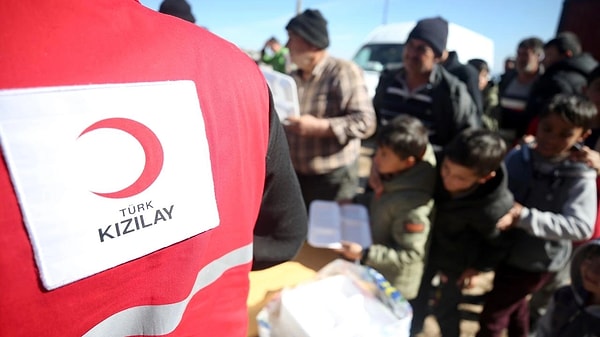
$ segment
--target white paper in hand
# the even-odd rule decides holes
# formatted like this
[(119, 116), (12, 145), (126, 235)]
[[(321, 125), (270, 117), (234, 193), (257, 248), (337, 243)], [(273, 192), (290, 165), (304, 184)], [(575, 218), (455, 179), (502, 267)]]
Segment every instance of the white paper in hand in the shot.
[(340, 205), (334, 201), (316, 200), (310, 203), (309, 212), (308, 239), (309, 244), (315, 247), (336, 249), (342, 247), (341, 242), (346, 241), (358, 243), (363, 247), (369, 247), (372, 243), (371, 232), (370, 232), (368, 211), (365, 206), (358, 204), (348, 204)]

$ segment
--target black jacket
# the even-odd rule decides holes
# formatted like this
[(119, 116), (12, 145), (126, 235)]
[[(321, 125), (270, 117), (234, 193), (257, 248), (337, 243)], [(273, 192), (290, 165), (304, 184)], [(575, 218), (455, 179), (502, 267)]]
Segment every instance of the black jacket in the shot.
[[(479, 128), (481, 124), (481, 120), (477, 112), (477, 108), (469, 94), (464, 83), (440, 66), (435, 66), (430, 77), (431, 99), (431, 108), (423, 113), (430, 115), (433, 121), (430, 140), (433, 146), (443, 147), (456, 135), (462, 130), (470, 127)], [(401, 102), (402, 98), (397, 95), (389, 94), (388, 88), (403, 86), (400, 79), (405, 78), (405, 69), (402, 67), (398, 69), (384, 71), (380, 78), (373, 101), (378, 118), (381, 118), (382, 110), (390, 111), (397, 115), (408, 112), (400, 107), (407, 102)]]
[(589, 74), (599, 63), (589, 54), (583, 53), (580, 55), (565, 59), (550, 66), (540, 78), (536, 82), (532, 88), (527, 105), (526, 111), (528, 115), (532, 117), (538, 115), (544, 103), (558, 93), (583, 95), (583, 90), (587, 83), (587, 78)]
[(498, 219), (507, 213), (514, 203), (514, 199), (508, 188), (508, 178), (504, 164), (496, 171), (496, 176), (465, 195), (458, 197), (453, 197), (444, 189), (442, 179), (438, 178), (438, 185), (435, 195), (436, 213), (431, 232), (431, 239), (429, 257), (429, 263), (446, 273), (458, 275), (467, 268), (474, 268), (481, 271), (487, 271), (492, 269), (508, 254), (507, 237), (495, 227)]
[(454, 51), (450, 51), (446, 60), (443, 64), (443, 66), (446, 70), (460, 79), (466, 86), (468, 91), (476, 106), (480, 117), (483, 112), (483, 100), (481, 91), (479, 88), (479, 75), (477, 69), (468, 64), (463, 64), (459, 62), (457, 53)]
[[(270, 100), (270, 128), (267, 158), (265, 158), (266, 176), (261, 206), (254, 230), (253, 261), (252, 270), (260, 270), (291, 260), (298, 252), (306, 237), (308, 220), (298, 181), (295, 175), (289, 155), (289, 150), (284, 131), (274, 107), (273, 99), (271, 95)], [(295, 178), (289, 180), (290, 175)], [(285, 171), (289, 174), (280, 174)]]

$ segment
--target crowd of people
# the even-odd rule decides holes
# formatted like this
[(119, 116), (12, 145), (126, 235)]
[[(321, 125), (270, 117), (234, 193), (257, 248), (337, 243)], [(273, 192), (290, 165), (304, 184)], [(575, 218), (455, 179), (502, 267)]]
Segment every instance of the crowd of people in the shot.
[[(349, 62), (329, 56), (326, 50), (329, 43), (326, 20), (318, 10), (309, 9), (291, 19), (287, 26), (289, 55), (297, 70), (290, 72), (298, 87), (301, 115), (285, 126), (292, 159), (307, 207), (315, 198), (360, 203), (370, 207), (372, 243), (368, 248), (346, 241), (338, 251), (343, 257), (375, 268), (394, 284), (413, 306), (411, 335), (421, 334), (426, 316), (434, 314), (443, 336), (460, 336), (460, 305), (465, 288), (473, 287), (479, 274), (494, 271), (493, 289), (485, 295), (477, 336), (565, 336), (577, 330), (595, 334), (600, 317), (594, 312), (600, 293), (600, 265), (592, 252), (571, 265), (574, 245), (590, 251), (600, 231), (596, 223), (598, 205), (596, 178), (599, 170), (597, 98), (598, 63), (582, 49), (576, 34), (564, 31), (545, 43), (537, 37), (527, 37), (518, 42), (514, 60), (507, 60), (507, 68), (498, 81), (491, 80), (487, 63), (478, 58), (461, 65), (455, 51), (447, 51), (448, 23), (442, 16), (419, 19), (404, 44), (402, 66), (383, 70), (372, 102), (368, 101), (360, 71)], [(375, 154), (366, 192), (356, 193), (356, 163), (359, 141), (374, 136)], [(574, 320), (547, 318), (568, 309)], [(572, 283), (574, 293), (564, 290)], [(573, 272), (579, 279), (571, 283)], [(567, 301), (583, 301), (578, 305)]]
[[(270, 90), (255, 62), (228, 42), (197, 26), (186, 0), (164, 0), (158, 14), (135, 2), (108, 0), (101, 3), (61, 0), (50, 3), (24, 0), (8, 2), (0, 14), (0, 41), (4, 42), (0, 62), (0, 220), (2, 253), (0, 257), (0, 336), (112, 336), (139, 335), (246, 336), (247, 326), (246, 299), (249, 287), (248, 273), (291, 260), (306, 240), (308, 207), (315, 199), (361, 203), (369, 207), (373, 244), (366, 247), (348, 241), (336, 252), (345, 258), (377, 269), (413, 306), (411, 336), (420, 335), (427, 316), (434, 314), (443, 336), (460, 337), (460, 305), (464, 289), (471, 288), (482, 273), (494, 272), (493, 289), (485, 296), (477, 336), (596, 336), (600, 330), (600, 237), (597, 177), (600, 170), (600, 65), (583, 49), (575, 33), (564, 32), (547, 42), (531, 36), (518, 42), (513, 68), (507, 67), (499, 81), (489, 80), (489, 66), (480, 58), (461, 64), (455, 51), (447, 50), (448, 22), (441, 16), (420, 19), (407, 37), (401, 67), (383, 70), (374, 98), (369, 97), (361, 69), (353, 62), (330, 56), (328, 22), (318, 9), (308, 9), (289, 19), (285, 46), (273, 37), (265, 43), (259, 60), (292, 77), (298, 88), (300, 115), (279, 121)], [(142, 174), (132, 185), (114, 194), (91, 192), (86, 183), (94, 179), (68, 165), (78, 162), (73, 149), (93, 143), (74, 143), (95, 129), (118, 129), (132, 135), (143, 148), (146, 162)], [(376, 147), (366, 190), (360, 193), (359, 160), (362, 141), (374, 138)], [(62, 128), (41, 133), (40, 119)], [(118, 145), (101, 136), (94, 148)], [(181, 143), (183, 129), (197, 136)], [(132, 156), (120, 165), (134, 165), (138, 157)], [(119, 173), (109, 181), (128, 179)]]

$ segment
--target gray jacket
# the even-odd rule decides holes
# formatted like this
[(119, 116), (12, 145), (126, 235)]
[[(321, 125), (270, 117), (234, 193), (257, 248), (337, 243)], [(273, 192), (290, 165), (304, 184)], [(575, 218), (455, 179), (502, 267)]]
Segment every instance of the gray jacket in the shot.
[(588, 239), (592, 234), (597, 212), (596, 189), (596, 172), (584, 164), (566, 159), (553, 162), (538, 155), (529, 144), (512, 150), (507, 156), (505, 161), (509, 176), (509, 188), (513, 193), (515, 200), (524, 206), (523, 210), (515, 228), (509, 231), (511, 246), (506, 264), (523, 270), (535, 272), (560, 270), (568, 261), (572, 252), (572, 241)]

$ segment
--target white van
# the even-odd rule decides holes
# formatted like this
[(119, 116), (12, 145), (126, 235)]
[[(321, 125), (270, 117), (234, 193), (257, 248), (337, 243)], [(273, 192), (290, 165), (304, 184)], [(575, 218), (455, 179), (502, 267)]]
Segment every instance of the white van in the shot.
[[(353, 59), (364, 71), (369, 93), (373, 98), (380, 74), (385, 68), (394, 68), (400, 66), (402, 62), (402, 50), (409, 34), (416, 24), (416, 21), (379, 25), (368, 35), (365, 42), (356, 53)], [(453, 23), (449, 23), (449, 29), (447, 45), (447, 50), (456, 51), (460, 62), (464, 64), (470, 59), (477, 58), (485, 60), (491, 69), (494, 64), (494, 44), (491, 39), (473, 31)]]

